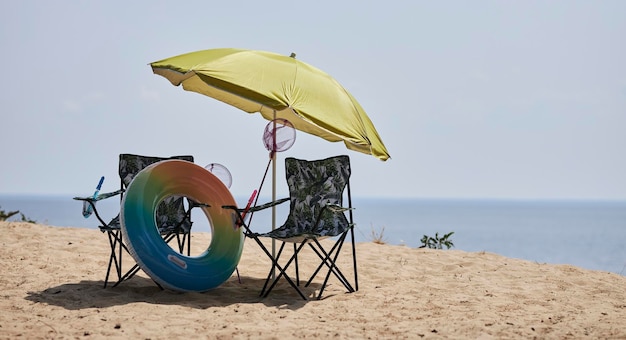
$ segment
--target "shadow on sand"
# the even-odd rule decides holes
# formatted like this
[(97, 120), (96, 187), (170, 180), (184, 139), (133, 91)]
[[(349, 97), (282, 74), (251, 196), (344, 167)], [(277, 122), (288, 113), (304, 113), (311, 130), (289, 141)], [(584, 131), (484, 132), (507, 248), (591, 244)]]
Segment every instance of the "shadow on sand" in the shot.
[(103, 308), (140, 302), (152, 304), (178, 305), (201, 309), (206, 309), (212, 307), (223, 307), (235, 304), (259, 303), (274, 307), (296, 310), (302, 307), (309, 301), (314, 301), (315, 290), (320, 288), (320, 284), (313, 283), (308, 287), (304, 287), (302, 282), (300, 288), (309, 300), (305, 302), (286, 281), (281, 279), (267, 298), (261, 298), (259, 294), (265, 280), (260, 278), (241, 276), (241, 284), (234, 276), (217, 288), (206, 292), (178, 292), (160, 289), (151, 279), (141, 276), (136, 276), (116, 287), (103, 288), (104, 281), (83, 281), (76, 283), (68, 283), (48, 288), (42, 291), (34, 292), (29, 292), (25, 299), (37, 303), (43, 303), (58, 306), (70, 310), (76, 310), (88, 308)]

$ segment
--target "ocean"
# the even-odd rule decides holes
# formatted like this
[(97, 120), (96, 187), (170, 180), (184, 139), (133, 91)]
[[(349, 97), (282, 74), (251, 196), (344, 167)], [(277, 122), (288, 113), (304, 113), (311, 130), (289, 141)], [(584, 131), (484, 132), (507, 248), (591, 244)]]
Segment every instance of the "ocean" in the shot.
[[(453, 249), (474, 252), (484, 251), (540, 263), (569, 264), (592, 270), (606, 271), (626, 275), (626, 201), (553, 201), (396, 199), (353, 198), (357, 242), (367, 242), (379, 235), (385, 243), (416, 248), (420, 246), (422, 237), (454, 233), (450, 238), (454, 245)], [(95, 216), (86, 219), (81, 215), (82, 204), (68, 196), (34, 196), (0, 195), (0, 210), (8, 211), (19, 210), (26, 218), (45, 225), (96, 229), (98, 225)], [(107, 220), (114, 217), (119, 211), (119, 201), (116, 197), (98, 202), (98, 210)], [(252, 230), (265, 231), (271, 229), (271, 208), (266, 211), (255, 214), (251, 224)], [(192, 215), (195, 230), (210, 232), (209, 222), (199, 210)], [(278, 225), (287, 217), (288, 202), (278, 207), (276, 221)], [(243, 198), (235, 198), (242, 207), (247, 200)], [(19, 213), (9, 220), (21, 220)], [(258, 203), (267, 202), (261, 198)]]

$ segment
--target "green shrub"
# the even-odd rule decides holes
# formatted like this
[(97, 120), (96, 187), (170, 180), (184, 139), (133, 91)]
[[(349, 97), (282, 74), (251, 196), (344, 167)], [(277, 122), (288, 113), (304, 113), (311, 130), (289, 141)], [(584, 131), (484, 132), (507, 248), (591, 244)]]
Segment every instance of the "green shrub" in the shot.
[(19, 211), (5, 212), (4, 210), (0, 209), (0, 221), (5, 221), (9, 218), (19, 213)]
[(442, 249), (444, 245), (448, 249), (454, 246), (453, 242), (448, 238), (455, 233), (451, 232), (446, 234), (440, 238), (437, 232), (434, 238), (426, 235), (423, 236), (421, 240), (422, 244), (419, 248)]
[(18, 212), (21, 216), (21, 221), (24, 222), (32, 223), (36, 223), (36, 221), (31, 219), (27, 217), (22, 213), (21, 214), (19, 210), (17, 211), (13, 211), (7, 212), (1, 209), (0, 210), (0, 221), (5, 221), (7, 220), (13, 216), (18, 214)]

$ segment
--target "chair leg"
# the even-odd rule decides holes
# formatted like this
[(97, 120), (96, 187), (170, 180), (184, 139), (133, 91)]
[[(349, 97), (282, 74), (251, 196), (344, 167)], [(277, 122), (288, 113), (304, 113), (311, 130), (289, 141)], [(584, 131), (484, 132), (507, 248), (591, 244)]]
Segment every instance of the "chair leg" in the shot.
[(323, 252), (323, 254), (316, 248), (311, 244), (310, 243), (311, 248), (318, 256), (322, 261), (318, 266), (307, 282), (305, 286), (308, 286), (317, 275), (322, 268), (326, 265), (330, 268), (333, 268), (328, 264), (329, 260), (330, 254), (333, 254), (342, 241), (340, 238), (335, 244), (328, 253), (324, 252), (324, 251), (319, 242), (317, 242), (318, 246)]
[(111, 250), (107, 271), (104, 282), (104, 288), (106, 288), (108, 284), (110, 275), (111, 268), (114, 264), (118, 282), (122, 279), (122, 248), (126, 248), (123, 243), (121, 234), (121, 230), (107, 230), (107, 234), (109, 239)]
[(299, 286), (300, 285), (299, 274), (299, 270), (297, 254), (297, 250), (296, 243), (293, 244), (294, 249), (295, 263), (296, 280), (296, 284)]
[[(113, 285), (113, 287), (117, 287), (122, 282), (130, 279), (139, 272), (140, 268), (141, 269), (138, 264), (135, 264), (131, 269), (124, 274), (120, 280)], [(157, 282), (153, 280), (153, 281), (161, 290), (165, 289)]]
[(325, 255), (324, 263), (329, 266), (329, 270), (326, 276), (319, 293), (317, 299), (320, 300), (324, 290), (330, 277), (331, 273), (333, 273), (350, 293), (354, 292), (354, 290), (346, 278), (336, 265), (337, 259), (343, 244), (343, 238), (339, 244), (332, 260), (330, 260), (331, 253), (326, 254), (324, 250), (316, 239), (315, 241), (320, 249)]
[[(187, 245), (187, 256), (190, 256), (190, 233), (183, 233), (182, 238), (179, 233), (175, 233), (175, 236), (177, 240), (177, 242), (179, 253), (184, 254), (185, 252), (185, 248)], [(166, 243), (168, 242), (167, 240)]]
[(276, 255), (275, 261), (272, 257), (272, 266), (267, 276), (263, 287), (261, 291), (260, 296), (264, 296), (268, 284), (272, 278), (272, 274), (273, 274), (276, 268), (277, 263), (277, 259), (280, 258), (280, 254), (281, 255), (285, 245), (284, 241), (280, 247)]
[(103, 288), (107, 287), (109, 277), (112, 265), (115, 265), (115, 269), (118, 276), (118, 281), (121, 277), (121, 264), (119, 260), (121, 260), (121, 253), (117, 256), (116, 251), (118, 246), (119, 238), (119, 230), (114, 231), (110, 230), (107, 230), (107, 235), (110, 243), (111, 251), (108, 265)]
[(306, 296), (302, 292), (289, 276), (285, 274), (285, 270), (290, 262), (284, 268), (278, 264), (277, 260), (279, 256), (275, 259), (255, 234), (250, 234), (247, 236), (254, 239), (261, 248), (265, 254), (269, 257), (272, 262), (272, 268), (278, 269), (280, 273), (275, 279), (271, 287), (266, 291), (267, 284), (269, 279), (271, 279), (271, 270), (270, 273), (268, 280), (267, 279), (260, 296), (267, 297), (269, 293), (276, 283), (280, 277), (284, 274), (285, 278), (288, 282), (304, 300), (307, 300)]
[[(141, 268), (136, 264), (122, 276), (122, 267), (123, 251), (129, 252), (128, 248), (127, 248), (122, 239), (121, 230), (116, 230), (114, 233), (112, 246), (116, 248), (117, 252), (117, 255), (113, 255), (112, 258), (114, 261), (118, 278), (117, 282), (112, 286), (117, 287), (120, 283), (133, 277), (138, 271)], [(107, 275), (107, 279), (105, 279), (105, 288), (108, 280), (108, 272)], [(115, 250), (114, 250), (112, 254), (115, 254)]]
[(133, 267), (122, 276), (121, 277), (113, 286), (113, 287), (117, 287), (120, 283), (129, 279), (133, 277), (140, 269), (138, 265), (136, 263)]
[[(280, 250), (275, 259), (273, 261), (279, 270), (279, 274), (275, 278), (271, 286), (267, 290), (263, 296), (263, 297), (267, 297), (279, 280), (281, 276), (284, 276), (287, 281), (291, 284), (293, 288), (297, 290), (301, 297), (307, 300), (298, 287), (289, 277), (286, 272), (287, 269), (294, 260), (297, 259), (297, 255), (307, 242), (306, 240), (299, 245), (296, 250), (294, 254), (287, 262), (283, 268), (278, 265), (278, 261), (280, 254)], [(281, 249), (281, 251), (285, 243), (283, 242)]]
[(187, 256), (192, 256), (190, 255), (191, 243), (191, 233), (189, 232), (184, 235), (185, 240), (186, 238), (186, 242), (184, 240), (183, 244), (183, 248), (184, 247), (186, 243), (187, 248)]
[(353, 263), (354, 277), (355, 287), (355, 291), (359, 291), (358, 282), (357, 266), (356, 251), (354, 233), (354, 226), (350, 229), (351, 233), (352, 249)]
[(335, 264), (341, 251), (347, 233), (344, 233), (327, 254), (326, 252), (317, 239), (313, 239), (317, 248), (310, 244), (311, 247), (322, 261), (305, 286), (308, 286), (324, 265), (325, 265), (329, 268), (317, 298), (320, 299), (332, 272), (350, 293), (354, 292), (355, 290), (344, 275)]
[(181, 242), (180, 237), (177, 233), (173, 232), (168, 232), (167, 234), (163, 235), (161, 235), (165, 243), (169, 244), (174, 238), (176, 238), (176, 242), (178, 246), (178, 249), (179, 253), (183, 253), (183, 251), (181, 247)]

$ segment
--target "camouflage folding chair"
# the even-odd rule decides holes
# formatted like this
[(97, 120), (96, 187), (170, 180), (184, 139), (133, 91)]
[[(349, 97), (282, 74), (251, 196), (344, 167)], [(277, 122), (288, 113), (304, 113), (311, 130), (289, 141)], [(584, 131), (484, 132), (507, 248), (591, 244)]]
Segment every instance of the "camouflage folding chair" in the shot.
[[(120, 189), (114, 192), (101, 194), (96, 197), (74, 197), (75, 200), (81, 200), (90, 204), (100, 224), (98, 227), (103, 233), (107, 233), (111, 250), (110, 252), (107, 270), (104, 282), (104, 288), (108, 285), (111, 268), (115, 266), (115, 272), (117, 276), (116, 286), (125, 280), (129, 279), (137, 273), (140, 268), (136, 263), (123, 274), (122, 266), (123, 252), (129, 252), (123, 241), (119, 214), (107, 223), (98, 212), (96, 204), (97, 201), (120, 195), (120, 203), (126, 189), (137, 174), (146, 167), (157, 162), (170, 159), (178, 159), (193, 162), (193, 156), (188, 155), (182, 156), (173, 156), (168, 158), (145, 156), (129, 154), (119, 154), (119, 175), (121, 180)], [(189, 200), (185, 208), (185, 197), (177, 196), (170, 196), (165, 198), (157, 208), (156, 217), (156, 223), (162, 236), (167, 243), (175, 239), (179, 253), (190, 255), (190, 234), (192, 223), (190, 216), (192, 208), (199, 205)]]
[[(324, 268), (328, 269), (316, 299), (320, 299), (332, 273), (350, 293), (358, 290), (358, 281), (353, 219), (349, 180), (350, 172), (349, 156), (337, 156), (322, 160), (310, 161), (289, 158), (285, 159), (286, 175), (290, 197), (250, 208), (249, 213), (253, 213), (290, 200), (290, 210), (286, 222), (280, 227), (265, 233), (256, 233), (251, 231), (248, 225), (242, 224), (246, 231), (246, 236), (254, 239), (272, 261), (272, 266), (260, 295), (266, 298), (281, 277), (284, 277), (303, 299), (307, 299), (299, 288), (300, 283), (298, 261), (298, 255), (307, 243), (322, 261), (304, 286), (309, 286), (320, 271)], [(354, 288), (346, 277), (337, 266), (336, 262), (348, 233), (351, 235), (354, 282)], [(282, 242), (275, 258), (260, 241), (261, 237), (268, 237)], [(293, 243), (294, 253), (283, 266), (279, 261), (286, 243)], [(319, 241), (324, 238), (339, 237), (330, 250), (326, 251)], [(287, 270), (293, 262), (296, 276), (295, 281), (287, 275)], [(342, 206), (345, 187), (347, 191), (348, 207)], [(235, 209), (240, 213), (244, 210), (229, 206), (224, 208)], [(349, 219), (344, 215), (347, 210)], [(275, 268), (279, 273), (274, 276)]]

